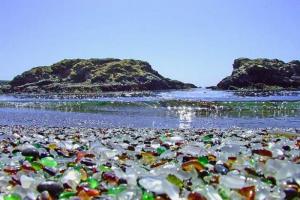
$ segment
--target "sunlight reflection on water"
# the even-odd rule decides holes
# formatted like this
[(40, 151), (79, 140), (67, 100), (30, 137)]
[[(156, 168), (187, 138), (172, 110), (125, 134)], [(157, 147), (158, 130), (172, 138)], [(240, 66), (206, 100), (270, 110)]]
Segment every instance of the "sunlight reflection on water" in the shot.
[(176, 112), (179, 116), (179, 128), (184, 128), (182, 129), (191, 128), (191, 125), (193, 121), (193, 119), (195, 115), (195, 113), (191, 107), (180, 107), (180, 108), (176, 110)]
[(93, 99), (77, 99), (67, 98), (61, 99), (57, 98), (53, 99), (42, 98), (26, 97), (19, 98), (7, 96), (0, 96), (0, 124), (17, 124), (59, 126), (105, 126), (156, 127), (191, 128), (196, 127), (228, 127), (232, 126), (263, 127), (300, 127), (300, 97), (299, 92), (288, 93), (283, 95), (245, 97), (233, 95), (233, 92), (217, 91), (213, 91), (202, 89), (196, 89), (189, 91), (175, 91), (156, 93), (152, 96), (104, 97), (96, 97)]

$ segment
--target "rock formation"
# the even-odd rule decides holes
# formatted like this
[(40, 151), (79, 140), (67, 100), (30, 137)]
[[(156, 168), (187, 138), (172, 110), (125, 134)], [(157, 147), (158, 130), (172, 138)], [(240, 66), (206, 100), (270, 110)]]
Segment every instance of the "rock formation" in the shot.
[(297, 60), (286, 63), (280, 60), (276, 59), (257, 59), (239, 58), (234, 61), (233, 66), (233, 71), (231, 75), (223, 79), (217, 86), (220, 89), (228, 90), (245, 89), (256, 89), (260, 90), (277, 89), (295, 89), (300, 88), (300, 61)]
[(192, 84), (188, 84), (166, 78), (159, 74), (157, 71), (153, 70), (150, 64), (146, 62), (138, 60), (126, 59), (122, 60), (118, 59), (66, 59), (49, 66), (36, 67), (14, 78), (10, 83), (10, 87), (9, 92), (34, 93), (56, 93), (60, 92), (65, 93), (93, 93), (107, 91), (131, 91), (154, 90), (177, 89), (184, 89), (197, 87)]

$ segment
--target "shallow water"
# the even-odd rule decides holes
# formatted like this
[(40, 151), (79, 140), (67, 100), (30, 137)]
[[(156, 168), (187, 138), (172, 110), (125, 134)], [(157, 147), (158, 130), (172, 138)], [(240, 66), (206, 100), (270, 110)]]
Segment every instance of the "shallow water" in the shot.
[(274, 127), (283, 128), (300, 128), (300, 91), (282, 92), (274, 94), (238, 93), (223, 91), (215, 91), (203, 89), (196, 89), (185, 91), (172, 91), (140, 94), (130, 93), (121, 93), (97, 96), (0, 96), (0, 125), (26, 125), (49, 126), (71, 126), (94, 127), (145, 127), (168, 128), (226, 128), (235, 126), (239, 127), (254, 128)]

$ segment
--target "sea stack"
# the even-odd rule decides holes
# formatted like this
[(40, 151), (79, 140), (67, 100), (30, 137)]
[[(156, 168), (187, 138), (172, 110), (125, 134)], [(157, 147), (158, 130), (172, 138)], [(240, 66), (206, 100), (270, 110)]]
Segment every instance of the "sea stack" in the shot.
[(122, 60), (120, 59), (106, 58), (108, 59), (66, 59), (52, 65), (33, 68), (16, 77), (9, 83), (11, 87), (7, 92), (34, 93), (93, 93), (109, 91), (132, 91), (155, 90), (178, 89), (184, 89), (197, 87), (192, 84), (188, 84), (178, 81), (169, 79), (162, 76), (157, 71), (153, 70), (151, 65), (147, 62), (139, 60), (127, 59)]
[(249, 89), (267, 90), (270, 89), (300, 89), (300, 61), (296, 60), (286, 63), (280, 60), (276, 59), (268, 59), (262, 58), (256, 59), (240, 58), (233, 61), (233, 71), (231, 75), (225, 78), (220, 82), (218, 84), (216, 88), (226, 90)]

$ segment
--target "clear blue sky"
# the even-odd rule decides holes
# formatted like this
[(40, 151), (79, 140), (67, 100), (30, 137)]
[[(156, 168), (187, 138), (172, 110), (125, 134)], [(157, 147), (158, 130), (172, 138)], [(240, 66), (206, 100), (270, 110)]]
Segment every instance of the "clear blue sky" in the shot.
[(259, 57), (276, 58), (288, 61), (295, 59), (300, 59), (300, 0), (294, 0), (136, 0), (1, 0), (0, 5), (0, 79), (11, 79), (16, 75), (35, 66), (48, 65), (65, 58), (88, 58), (95, 57), (102, 58), (109, 57), (141, 59), (150, 62), (156, 70), (165, 76), (182, 81), (191, 82), (200, 86), (214, 85), (221, 79), (231, 73), (233, 60), (239, 57), (247, 57), (254, 58)]

